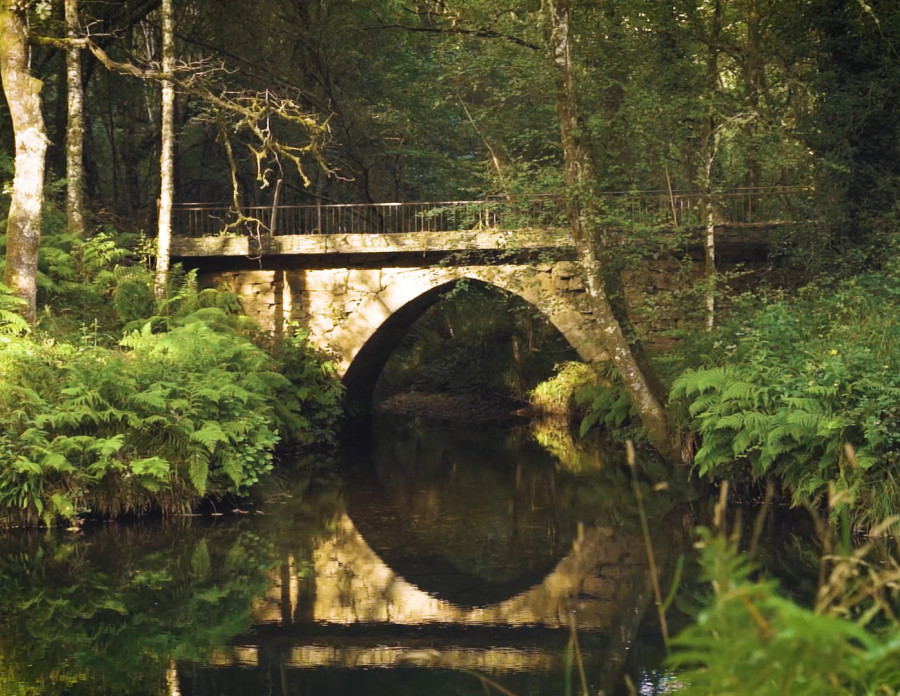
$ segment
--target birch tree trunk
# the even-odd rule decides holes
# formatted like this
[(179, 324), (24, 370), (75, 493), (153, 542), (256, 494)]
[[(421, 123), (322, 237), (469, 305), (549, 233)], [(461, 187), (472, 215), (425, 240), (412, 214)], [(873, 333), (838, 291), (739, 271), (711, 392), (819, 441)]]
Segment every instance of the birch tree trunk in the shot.
[(604, 346), (617, 370), (633, 406), (640, 417), (651, 443), (666, 460), (676, 461), (677, 452), (665, 410), (653, 387), (654, 380), (632, 350), (613, 309), (608, 292), (602, 255), (603, 241), (590, 207), (595, 205), (589, 191), (594, 172), (592, 158), (587, 136), (579, 124), (576, 83), (572, 62), (570, 39), (572, 0), (547, 0), (550, 25), (550, 46), (557, 89), (556, 102), (567, 185), (570, 189), (567, 204), (568, 218), (592, 310), (600, 326)]
[(30, 74), (25, 9), (27, 3), (15, 0), (0, 0), (0, 78), (8, 105), (15, 141), (15, 167), (10, 208), (7, 225), (6, 263), (2, 281), (26, 303), (22, 311), (24, 317), (31, 325), (36, 321), (37, 265), (41, 231), (44, 175), (47, 140), (41, 109), (40, 94), (42, 83)]
[(174, 82), (169, 77), (173, 74), (175, 65), (174, 38), (174, 17), (172, 0), (162, 0), (160, 6), (162, 25), (162, 72), (165, 77), (162, 81), (161, 127), (160, 182), (156, 267), (156, 293), (158, 298), (162, 298), (165, 294), (170, 262), (170, 252), (172, 228), (172, 209), (174, 194)]
[(715, 233), (715, 210), (712, 196), (711, 175), (711, 160), (704, 156), (701, 184), (701, 212), (704, 228), (704, 271), (706, 320), (705, 322), (707, 331), (711, 331), (715, 326), (715, 315), (717, 284)]
[[(84, 176), (83, 153), (84, 129), (83, 102), (83, 91), (80, 49), (71, 42), (66, 50), (67, 94), (66, 165), (67, 193), (67, 224), (69, 232), (82, 237), (85, 231), (84, 214)], [(64, 7), (67, 38), (71, 41), (80, 37), (78, 0), (65, 0)]]
[(722, 0), (713, 0), (711, 22), (709, 30), (706, 70), (706, 106), (701, 134), (700, 170), (701, 212), (705, 232), (704, 245), (704, 260), (706, 323), (707, 330), (712, 330), (715, 325), (715, 314), (717, 287), (715, 228), (715, 208), (712, 194), (713, 184), (713, 168), (717, 154), (718, 138), (718, 129), (716, 121), (716, 99), (719, 83), (719, 46), (722, 24)]

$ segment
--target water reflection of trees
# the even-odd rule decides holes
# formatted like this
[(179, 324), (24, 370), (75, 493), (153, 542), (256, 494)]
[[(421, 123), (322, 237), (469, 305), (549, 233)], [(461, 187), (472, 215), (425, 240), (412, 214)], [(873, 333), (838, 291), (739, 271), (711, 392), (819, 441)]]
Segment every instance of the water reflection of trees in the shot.
[(158, 694), (165, 683), (165, 674), (171, 660), (200, 657), (213, 646), (250, 625), (252, 598), (267, 587), (266, 569), (274, 562), (272, 545), (238, 525), (223, 527), (171, 524), (165, 528), (138, 526), (100, 530), (86, 539), (64, 536), (45, 538), (22, 534), (8, 538), (0, 562), (0, 595), (4, 612), (0, 615), (0, 650), (4, 669), (0, 677), (1, 693), (79, 694), (118, 691), (133, 694)]
[(257, 603), (270, 586), (288, 538), (291, 544), (325, 537), (336, 502), (333, 496), (309, 496), (316, 506), (299, 499), (273, 508), (283, 514), (216, 521), (187, 518), (110, 526), (88, 525), (82, 534), (10, 532), (0, 542), (0, 692), (5, 696), (102, 695), (157, 696), (171, 692), (175, 661), (201, 660), (251, 627)]

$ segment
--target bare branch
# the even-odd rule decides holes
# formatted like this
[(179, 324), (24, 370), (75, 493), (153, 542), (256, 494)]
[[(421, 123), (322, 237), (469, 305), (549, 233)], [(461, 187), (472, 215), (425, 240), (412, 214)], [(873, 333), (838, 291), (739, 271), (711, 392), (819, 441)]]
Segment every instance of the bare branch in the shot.
[[(435, 23), (434, 25), (412, 26), (399, 23), (388, 23), (376, 12), (374, 12), (379, 22), (378, 26), (366, 28), (370, 30), (391, 29), (398, 29), (406, 31), (442, 34), (454, 34), (489, 39), (501, 39), (532, 50), (542, 50), (541, 46), (512, 35), (506, 34), (493, 29), (481, 27), (469, 27), (459, 26), (455, 24), (440, 26)], [(433, 22), (436, 18), (445, 16), (443, 3), (437, 3), (441, 10), (440, 12), (422, 11), (416, 11), (404, 8), (407, 12)]]
[[(183, 93), (190, 95), (211, 106), (220, 114), (227, 114), (235, 121), (230, 125), (234, 133), (246, 132), (254, 138), (255, 145), (245, 144), (254, 156), (257, 166), (257, 180), (265, 187), (268, 183), (266, 161), (271, 159), (280, 171), (282, 159), (291, 163), (306, 187), (311, 183), (304, 170), (303, 157), (311, 157), (327, 173), (332, 174), (322, 155), (322, 140), (328, 131), (328, 121), (321, 122), (316, 114), (307, 113), (294, 100), (278, 96), (269, 90), (262, 93), (251, 91), (230, 91), (214, 83), (214, 76), (227, 72), (223, 66), (204, 61), (178, 64), (170, 74), (154, 68), (143, 68), (129, 62), (120, 62), (111, 58), (107, 52), (88, 37), (71, 39), (51, 37), (34, 37), (34, 43), (61, 48), (75, 46), (88, 50), (108, 70), (146, 80), (160, 81), (169, 80)], [(278, 140), (272, 132), (272, 118), (301, 126), (309, 136), (309, 142), (304, 146), (289, 145)]]

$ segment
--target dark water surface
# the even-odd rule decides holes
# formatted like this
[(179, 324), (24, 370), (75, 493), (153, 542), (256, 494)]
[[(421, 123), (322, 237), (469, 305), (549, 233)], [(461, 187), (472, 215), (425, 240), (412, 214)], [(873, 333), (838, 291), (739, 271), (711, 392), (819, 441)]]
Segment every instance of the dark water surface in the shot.
[[(578, 455), (560, 431), (531, 432), (528, 428), (427, 426), (409, 420), (377, 429), (377, 437), (353, 437), (341, 475), (303, 476), (264, 503), (221, 515), (121, 524), (86, 524), (81, 532), (8, 532), (0, 541), (0, 694), (16, 696), (39, 694), (162, 696), (420, 695), (510, 693), (520, 695), (581, 693), (580, 660), (590, 693), (620, 693), (623, 669), (629, 668), (642, 694), (665, 693), (671, 678), (649, 666), (657, 659), (647, 560), (627, 468), (598, 454)], [(674, 492), (653, 494), (647, 489), (657, 560), (666, 569), (681, 552), (689, 527)]]

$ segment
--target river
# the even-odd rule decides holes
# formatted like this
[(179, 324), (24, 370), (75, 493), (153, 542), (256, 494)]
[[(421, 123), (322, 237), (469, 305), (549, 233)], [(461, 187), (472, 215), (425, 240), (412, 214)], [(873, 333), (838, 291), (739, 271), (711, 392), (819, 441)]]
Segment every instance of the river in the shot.
[[(257, 502), (191, 517), (86, 524), (79, 530), (5, 532), (0, 553), (0, 693), (12, 695), (241, 696), (456, 694), (512, 693), (519, 695), (580, 693), (583, 673), (589, 693), (624, 693), (623, 674), (629, 674), (641, 694), (667, 693), (677, 680), (660, 667), (661, 648), (650, 588), (648, 565), (629, 472), (618, 454), (577, 453), (558, 430), (535, 432), (526, 426), (427, 424), (411, 418), (382, 424), (372, 435), (353, 437), (338, 468), (323, 459), (305, 463), (294, 475), (285, 474)], [(644, 484), (657, 564), (664, 575), (686, 546), (691, 518), (682, 506), (688, 489), (655, 492)]]

